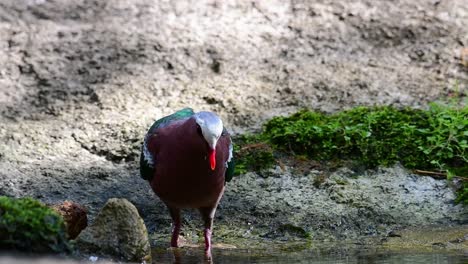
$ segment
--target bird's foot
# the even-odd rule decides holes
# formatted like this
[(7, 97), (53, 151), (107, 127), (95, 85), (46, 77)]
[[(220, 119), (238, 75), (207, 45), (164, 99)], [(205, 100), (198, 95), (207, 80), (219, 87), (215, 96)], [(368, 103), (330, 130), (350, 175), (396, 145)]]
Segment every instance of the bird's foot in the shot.
[(180, 223), (176, 223), (172, 233), (171, 242), (171, 247), (179, 247), (179, 239), (180, 227)]
[(209, 263), (212, 263), (212, 258), (211, 249), (209, 250), (205, 250), (205, 261)]
[(174, 238), (174, 236), (171, 240), (171, 244), (170, 242), (171, 247), (177, 248), (179, 247), (178, 238), (179, 237)]
[(205, 246), (205, 257), (212, 259), (211, 258), (211, 237), (212, 233), (211, 229), (207, 228), (204, 230)]
[(170, 250), (172, 252), (174, 259), (174, 263), (183, 263), (181, 262), (182, 258), (181, 250), (178, 248), (171, 247)]

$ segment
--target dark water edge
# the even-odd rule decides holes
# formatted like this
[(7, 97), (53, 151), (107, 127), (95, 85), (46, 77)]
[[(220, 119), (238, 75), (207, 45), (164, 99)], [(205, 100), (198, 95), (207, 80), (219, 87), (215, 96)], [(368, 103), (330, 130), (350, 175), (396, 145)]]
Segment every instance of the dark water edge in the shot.
[[(291, 252), (281, 252), (238, 250), (213, 250), (213, 256), (212, 263), (314, 263), (318, 264), (333, 263), (342, 264), (359, 263), (379, 264), (402, 263), (438, 263), (468, 264), (468, 252), (464, 253), (460, 252), (447, 251), (419, 252), (404, 252), (376, 251), (371, 251), (363, 250), (341, 255), (328, 255), (313, 251)], [(153, 263), (208, 263), (201, 252), (190, 250), (182, 250), (176, 253), (172, 251), (167, 251), (161, 254), (156, 254)]]
[[(368, 264), (419, 263), (424, 264), (428, 263), (441, 264), (468, 264), (468, 252), (464, 251), (433, 249), (435, 250), (406, 250), (398, 251), (382, 249), (371, 249), (367, 248), (355, 249), (350, 250), (346, 248), (341, 248), (329, 249), (325, 252), (318, 250), (304, 250), (296, 252), (288, 252), (264, 249), (265, 250), (231, 249), (213, 249), (213, 261), (209, 262), (205, 259), (202, 248), (182, 248), (180, 249), (159, 249), (153, 251), (153, 259), (152, 263), (182, 263), (186, 264), (203, 263), (227, 263), (231, 264), (236, 263), (260, 263), (264, 264), (277, 263), (304, 263), (327, 264), (351, 264), (356, 263)], [(64, 257), (32, 255), (26, 255), (18, 253), (11, 254), (5, 253), (0, 256), (0, 264), (25, 264), (29, 263), (40, 264), (46, 263), (67, 264), (90, 263), (123, 263), (112, 259), (99, 258), (94, 261), (89, 260), (91, 256), (83, 257), (79, 260)]]

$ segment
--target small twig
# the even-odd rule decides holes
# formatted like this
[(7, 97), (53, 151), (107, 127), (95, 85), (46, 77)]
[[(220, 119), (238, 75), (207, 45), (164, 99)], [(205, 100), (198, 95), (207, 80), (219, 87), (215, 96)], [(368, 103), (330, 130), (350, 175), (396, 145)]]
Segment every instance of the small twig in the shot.
[[(414, 173), (422, 175), (426, 175), (434, 177), (434, 178), (443, 179), (447, 178), (447, 173), (431, 171), (419, 170), (415, 169), (417, 170), (413, 170)], [(467, 177), (457, 176), (453, 176), (453, 178), (456, 178), (467, 181), (468, 179)]]
[(240, 151), (243, 151), (248, 150), (254, 148), (258, 148), (263, 147), (267, 145), (267, 144), (262, 142), (260, 143), (250, 144), (245, 146), (240, 149)]
[(460, 179), (464, 181), (468, 181), (468, 177), (456, 176), (452, 176), (455, 178), (456, 178)]
[(447, 174), (443, 172), (427, 171), (423, 170), (419, 170), (415, 169), (417, 170), (413, 170), (414, 173), (419, 174), (433, 175), (437, 176), (441, 176), (446, 177), (447, 175)]

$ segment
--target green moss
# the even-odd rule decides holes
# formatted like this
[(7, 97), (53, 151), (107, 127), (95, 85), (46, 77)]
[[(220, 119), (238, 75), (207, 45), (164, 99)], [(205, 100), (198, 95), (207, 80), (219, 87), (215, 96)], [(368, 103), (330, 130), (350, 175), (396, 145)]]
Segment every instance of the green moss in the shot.
[(7, 249), (15, 249), (33, 252), (61, 252), (70, 250), (70, 246), (67, 240), (66, 235), (65, 226), (62, 218), (50, 208), (31, 198), (27, 198), (15, 199), (3, 196), (0, 196), (0, 248)]
[(301, 238), (310, 239), (312, 238), (312, 235), (304, 229), (301, 227), (290, 224), (285, 224), (280, 226), (278, 231), (282, 233), (288, 233), (289, 235), (296, 236)]
[(259, 172), (266, 169), (270, 168), (274, 163), (275, 165), (275, 160), (272, 147), (259, 135), (244, 135), (235, 139), (237, 145), (235, 146), (236, 160), (235, 173), (236, 175), (245, 173), (248, 171), (254, 171)]
[[(467, 150), (468, 146), (468, 107), (453, 101), (447, 104), (431, 103), (428, 110), (420, 110), (407, 108), (401, 109), (389, 106), (379, 107), (359, 107), (333, 114), (328, 114), (307, 110), (300, 111), (288, 117), (276, 117), (267, 122), (262, 133), (258, 137), (267, 142), (276, 150), (297, 155), (307, 155), (310, 159), (323, 160), (354, 160), (366, 167), (386, 166), (399, 162), (408, 168), (414, 168), (430, 170), (440, 170), (455, 173), (455, 171), (466, 171), (468, 164)], [(459, 193), (458, 202), (468, 203), (468, 188), (462, 188)]]
[(446, 165), (454, 165), (464, 161), (466, 163), (465, 151), (467, 146), (466, 137), (466, 121), (468, 110), (460, 111), (453, 109), (442, 108), (434, 104), (429, 111), (425, 111), (410, 109), (398, 109), (391, 107), (361, 107), (331, 115), (305, 110), (288, 117), (276, 117), (265, 124), (264, 134), (275, 147), (286, 151), (291, 150), (298, 154), (305, 154), (318, 159), (349, 158), (358, 159), (367, 166), (372, 167), (379, 165), (390, 165), (398, 161), (411, 168), (418, 167), (437, 167), (442, 168)]
[[(367, 168), (373, 168), (380, 165), (387, 166), (399, 162), (408, 168), (443, 171), (450, 175), (456, 175), (467, 178), (468, 168), (468, 106), (456, 98), (447, 103), (431, 103), (427, 110), (422, 110), (407, 108), (397, 108), (389, 106), (377, 107), (358, 107), (333, 114), (327, 114), (315, 111), (303, 110), (287, 117), (275, 117), (265, 124), (262, 132), (256, 135), (247, 135), (236, 139), (237, 145), (236, 149), (237, 157), (236, 174), (241, 174), (247, 171), (260, 171), (270, 167), (276, 163), (276, 157), (282, 158), (284, 154), (324, 161), (352, 161), (360, 167)], [(457, 202), (468, 204), (468, 183), (464, 183), (458, 192)]]
[(466, 205), (468, 205), (468, 182), (465, 182), (459, 190), (458, 189), (456, 203), (462, 203)]

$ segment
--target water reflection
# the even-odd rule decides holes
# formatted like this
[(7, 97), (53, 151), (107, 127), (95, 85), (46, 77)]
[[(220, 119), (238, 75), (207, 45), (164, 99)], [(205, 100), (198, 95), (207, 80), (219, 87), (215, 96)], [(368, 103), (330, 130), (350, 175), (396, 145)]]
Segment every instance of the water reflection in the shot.
[(329, 254), (317, 251), (285, 252), (276, 252), (268, 250), (255, 250), (223, 249), (214, 249), (211, 261), (207, 260), (202, 250), (197, 248), (184, 248), (180, 249), (155, 250), (153, 253), (153, 263), (172, 263), (176, 264), (211, 263), (222, 264), (227, 263), (231, 264), (236, 263), (308, 263), (319, 264), (354, 264), (389, 264), (404, 263), (427, 264), (431, 263), (444, 264), (468, 264), (468, 252), (439, 251), (429, 252), (400, 252), (398, 253), (394, 252), (358, 250), (350, 252), (346, 249), (344, 254)]

